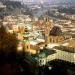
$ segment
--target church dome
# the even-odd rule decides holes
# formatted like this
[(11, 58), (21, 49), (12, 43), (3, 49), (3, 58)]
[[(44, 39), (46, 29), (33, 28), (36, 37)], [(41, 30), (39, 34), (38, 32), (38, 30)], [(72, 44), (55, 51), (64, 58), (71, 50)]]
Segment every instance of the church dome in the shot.
[(50, 35), (55, 36), (57, 36), (62, 35), (62, 31), (60, 27), (56, 26), (54, 26), (50, 32)]

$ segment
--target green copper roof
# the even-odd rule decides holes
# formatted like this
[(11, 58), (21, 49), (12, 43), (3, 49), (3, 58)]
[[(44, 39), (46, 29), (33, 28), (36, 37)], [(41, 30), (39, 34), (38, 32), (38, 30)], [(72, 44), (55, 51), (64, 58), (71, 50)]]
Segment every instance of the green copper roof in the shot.
[(43, 58), (47, 55), (43, 52), (39, 54), (38, 55), (39, 58)]
[(23, 40), (23, 42), (27, 43), (31, 42), (28, 40)]
[(36, 55), (35, 58), (37, 60), (47, 57), (49, 55), (56, 53), (55, 51), (51, 50), (44, 49), (44, 50)]
[(42, 53), (37, 54), (35, 58), (37, 60), (41, 59), (46, 57), (46, 54), (44, 52), (40, 52)]
[(29, 37), (29, 32), (26, 32), (22, 35), (25, 37)]

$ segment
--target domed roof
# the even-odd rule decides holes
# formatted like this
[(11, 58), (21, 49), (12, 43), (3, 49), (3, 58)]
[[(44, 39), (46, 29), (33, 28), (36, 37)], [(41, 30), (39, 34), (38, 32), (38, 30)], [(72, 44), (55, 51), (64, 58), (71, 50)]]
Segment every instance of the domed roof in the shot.
[(50, 32), (50, 35), (57, 36), (62, 35), (62, 31), (60, 27), (56, 26), (54, 26)]
[(24, 32), (23, 35), (25, 37), (29, 37), (29, 32)]
[(47, 57), (45, 56), (47, 55), (43, 52), (42, 52), (38, 54), (37, 53), (36, 58), (37, 60), (41, 58)]

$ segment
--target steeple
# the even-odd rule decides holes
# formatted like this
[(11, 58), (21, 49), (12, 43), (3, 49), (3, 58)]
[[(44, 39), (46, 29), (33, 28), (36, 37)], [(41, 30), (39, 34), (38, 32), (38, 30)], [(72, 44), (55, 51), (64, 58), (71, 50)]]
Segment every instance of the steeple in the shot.
[(24, 48), (25, 52), (29, 52), (30, 50), (30, 43), (29, 36), (29, 32), (26, 26), (25, 25), (24, 34), (23, 32), (24, 42)]

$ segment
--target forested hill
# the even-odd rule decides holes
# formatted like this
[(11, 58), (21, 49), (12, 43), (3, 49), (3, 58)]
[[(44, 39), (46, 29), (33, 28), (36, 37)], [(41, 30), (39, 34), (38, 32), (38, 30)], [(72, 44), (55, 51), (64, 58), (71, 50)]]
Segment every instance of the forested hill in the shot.
[(4, 10), (0, 11), (0, 18), (4, 17), (2, 16), (11, 15), (16, 15), (21, 13), (24, 14), (32, 15), (31, 12), (27, 6), (20, 4), (22, 3), (18, 1), (14, 1), (4, 0), (0, 0), (0, 2), (2, 2), (5, 6), (6, 4), (6, 10)]

